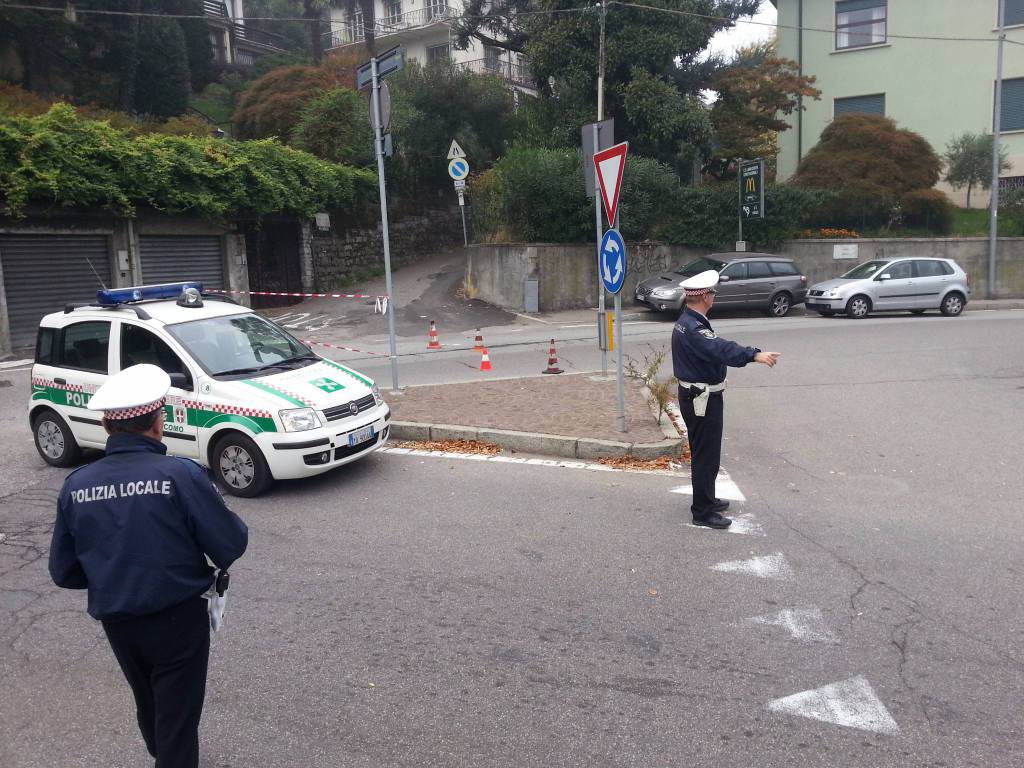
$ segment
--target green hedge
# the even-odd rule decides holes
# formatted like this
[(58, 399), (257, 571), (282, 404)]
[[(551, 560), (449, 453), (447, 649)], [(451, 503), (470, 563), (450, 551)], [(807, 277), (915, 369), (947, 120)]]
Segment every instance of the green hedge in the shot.
[[(585, 242), (595, 238), (594, 203), (585, 196), (579, 151), (539, 149), (514, 149), (498, 161), (490, 171), (476, 178), (470, 187), (475, 230), (482, 239), (494, 241)], [(737, 236), (737, 189), (734, 182), (696, 187), (683, 187), (671, 167), (649, 158), (628, 157), (620, 203), (620, 228), (627, 241), (647, 239), (714, 249), (731, 248)], [(776, 185), (766, 189), (766, 221), (746, 223), (743, 236), (756, 247), (771, 249), (793, 236), (801, 228), (818, 224), (816, 212), (831, 196), (827, 193)]]
[(210, 218), (279, 214), (309, 217), (319, 211), (348, 206), (374, 193), (375, 177), (373, 173), (321, 161), (309, 154), (283, 146), (275, 140), (236, 142), (204, 137), (155, 135), (132, 137), (104, 122), (80, 118), (72, 107), (60, 103), (38, 117), (0, 117), (0, 210), (7, 215), (21, 216), (30, 202), (80, 208), (101, 207), (123, 216), (133, 216), (136, 206), (143, 205), (170, 213), (189, 213)]

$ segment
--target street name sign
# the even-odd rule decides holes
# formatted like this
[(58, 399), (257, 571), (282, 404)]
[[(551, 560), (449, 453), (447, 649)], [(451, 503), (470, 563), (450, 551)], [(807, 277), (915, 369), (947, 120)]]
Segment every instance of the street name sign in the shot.
[(603, 237), (600, 249), (599, 271), (602, 282), (605, 288), (609, 293), (616, 294), (622, 289), (626, 274), (626, 255), (624, 242), (619, 232), (615, 229), (609, 229)]
[[(396, 46), (377, 57), (378, 78), (383, 77), (404, 67), (404, 53), (400, 46)], [(363, 89), (372, 82), (372, 61), (360, 66), (357, 72), (357, 89)]]
[[(614, 142), (614, 119), (610, 118), (599, 122), (584, 125), (581, 131), (581, 138), (584, 157), (591, 157), (597, 152), (610, 148)], [(591, 198), (595, 197), (596, 191), (594, 166), (584, 163), (585, 188), (587, 196)], [(594, 136), (595, 126), (597, 130), (597, 142), (595, 147)]]
[(628, 142), (623, 142), (607, 149), (593, 154), (593, 161), (608, 221), (610, 227), (614, 227), (616, 223), (616, 216), (626, 156), (628, 149)]

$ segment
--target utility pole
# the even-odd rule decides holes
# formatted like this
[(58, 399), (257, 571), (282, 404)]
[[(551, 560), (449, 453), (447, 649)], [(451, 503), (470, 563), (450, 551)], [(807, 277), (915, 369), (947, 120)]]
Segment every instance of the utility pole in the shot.
[(998, 227), (1000, 148), (1003, 66), (1004, 43), (1006, 38), (1004, 26), (1004, 0), (998, 0), (998, 28), (997, 61), (993, 126), (992, 171), (990, 211), (989, 255), (988, 264), (988, 299), (996, 298)]
[[(598, 73), (597, 90), (597, 121), (593, 127), (593, 145), (595, 153), (600, 149), (598, 125), (604, 118), (605, 41), (606, 9), (606, 0), (601, 0), (600, 7), (600, 27)], [(602, 239), (602, 214), (601, 195), (597, 192), (595, 179), (595, 215), (597, 254), (598, 264), (600, 260), (600, 246)], [(599, 277), (598, 282), (598, 307), (599, 317), (605, 317), (606, 305), (605, 291)], [(601, 349), (601, 364), (602, 376), (607, 376), (608, 372), (607, 359), (607, 350)], [(583, 162), (589, 162), (589, 158), (583, 158)]]

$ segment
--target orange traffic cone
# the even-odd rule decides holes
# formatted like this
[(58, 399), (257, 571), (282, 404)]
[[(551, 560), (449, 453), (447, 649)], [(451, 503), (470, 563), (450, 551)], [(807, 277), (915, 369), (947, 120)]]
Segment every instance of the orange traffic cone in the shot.
[(442, 349), (441, 345), (439, 341), (439, 336), (435, 325), (435, 321), (431, 320), (430, 323), (428, 349)]
[(487, 349), (484, 347), (481, 354), (481, 358), (480, 371), (488, 371), (492, 370), (492, 368)]
[(547, 368), (541, 372), (544, 374), (562, 374), (564, 371), (558, 367), (558, 360), (556, 355), (555, 340), (552, 338), (549, 353), (549, 358)]
[(476, 331), (475, 344), (473, 349), (478, 352), (482, 352), (485, 348), (481, 332), (479, 328)]

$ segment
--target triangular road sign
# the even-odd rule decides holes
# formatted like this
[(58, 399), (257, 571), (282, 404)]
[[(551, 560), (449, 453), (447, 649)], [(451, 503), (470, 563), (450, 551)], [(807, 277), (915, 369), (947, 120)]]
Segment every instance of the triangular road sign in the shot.
[(862, 675), (847, 680), (773, 700), (768, 705), (768, 711), (800, 716), (832, 724), (890, 735), (900, 734), (900, 728), (874, 692), (869, 683)]
[(454, 138), (451, 143), (447, 157), (450, 160), (467, 157), (464, 151)]
[(593, 160), (610, 228), (614, 227), (626, 156), (628, 148), (628, 142), (624, 142), (593, 154)]

